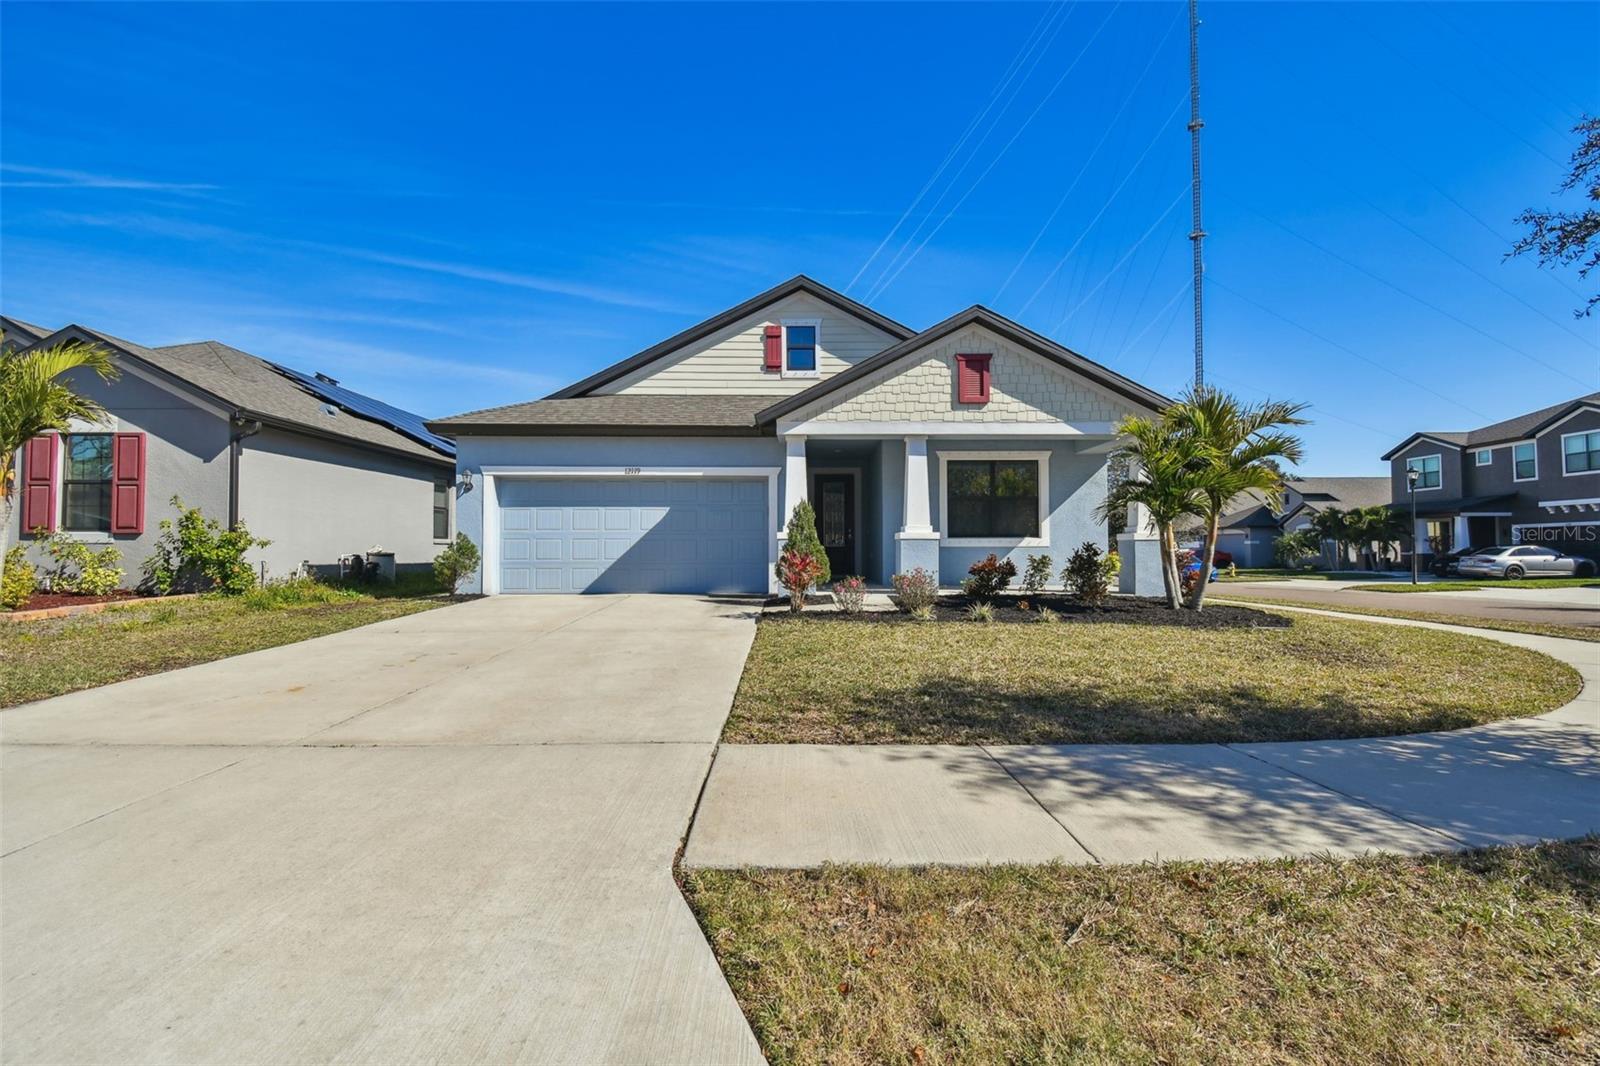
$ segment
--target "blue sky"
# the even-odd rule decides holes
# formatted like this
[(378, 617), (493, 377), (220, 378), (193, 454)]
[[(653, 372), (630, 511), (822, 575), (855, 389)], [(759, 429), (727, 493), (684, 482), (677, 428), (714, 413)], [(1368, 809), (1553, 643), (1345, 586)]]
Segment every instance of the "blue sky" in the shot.
[[(0, 8), (0, 308), (46, 326), (76, 321), (151, 345), (213, 337), (434, 416), (535, 397), (631, 353), (799, 271), (810, 274), (917, 328), (981, 301), (1156, 389), (1177, 393), (1192, 375), (1187, 229), (1186, 36), (1180, 2), (999, 5), (5, 5)], [(1579, 112), (1600, 110), (1600, 4), (1204, 4), (1202, 39), (1209, 379), (1250, 399), (1269, 395), (1314, 403), (1304, 474), (1382, 473), (1376, 456), (1413, 430), (1478, 426), (1597, 388), (1599, 325), (1573, 319), (1583, 283), (1503, 256), (1523, 206), (1555, 204)]]

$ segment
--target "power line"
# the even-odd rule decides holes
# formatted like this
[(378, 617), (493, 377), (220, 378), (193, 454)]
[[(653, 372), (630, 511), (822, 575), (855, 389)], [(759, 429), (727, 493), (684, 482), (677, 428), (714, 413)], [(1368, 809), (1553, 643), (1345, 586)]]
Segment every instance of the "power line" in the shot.
[[(1176, 304), (1177, 300), (1187, 292), (1190, 281), (1186, 278), (1182, 285), (1177, 288), (1172, 294), (1138, 332), (1131, 337), (1125, 339), (1113, 358), (1118, 360), (1135, 344)], [(1151, 361), (1154, 356), (1154, 350), (1152, 350)], [(1146, 370), (1148, 370), (1149, 360), (1147, 360)]]
[(1166, 219), (1182, 200), (1189, 189), (1183, 188), (1139, 239), (1126, 251), (1110, 269), (1102, 273), (1100, 279), (1082, 298), (1073, 308), (1066, 313), (1050, 332), (1058, 332), (1073, 315), (1077, 313), (1110, 278), (1137, 250)]

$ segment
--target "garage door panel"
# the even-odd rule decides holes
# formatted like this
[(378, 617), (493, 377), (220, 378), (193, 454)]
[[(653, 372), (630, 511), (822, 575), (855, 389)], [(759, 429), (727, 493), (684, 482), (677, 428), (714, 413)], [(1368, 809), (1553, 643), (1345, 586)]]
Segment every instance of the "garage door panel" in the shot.
[(767, 589), (767, 482), (763, 479), (533, 479), (507, 479), (497, 487), (501, 508), (501, 590), (508, 592), (702, 592), (759, 593)]

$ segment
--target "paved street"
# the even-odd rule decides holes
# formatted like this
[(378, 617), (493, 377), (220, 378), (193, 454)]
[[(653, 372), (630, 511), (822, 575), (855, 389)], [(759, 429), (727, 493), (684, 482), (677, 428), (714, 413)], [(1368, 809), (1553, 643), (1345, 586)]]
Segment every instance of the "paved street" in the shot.
[(1492, 619), (1590, 626), (1600, 626), (1600, 589), (1566, 588), (1534, 589), (1505, 589), (1487, 585), (1481, 590), (1421, 593), (1371, 592), (1350, 591), (1352, 585), (1375, 582), (1290, 580), (1280, 581), (1240, 582), (1219, 582), (1212, 586), (1212, 596), (1240, 599), (1257, 598), (1291, 601), (1309, 606), (1382, 608), (1389, 610), (1429, 612)]

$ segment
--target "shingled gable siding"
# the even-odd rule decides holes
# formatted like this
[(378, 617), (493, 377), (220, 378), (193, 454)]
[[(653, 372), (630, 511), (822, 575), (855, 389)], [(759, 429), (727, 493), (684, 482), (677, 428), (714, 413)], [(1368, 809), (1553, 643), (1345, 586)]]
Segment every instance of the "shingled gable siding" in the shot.
[[(1112, 423), (1133, 410), (1130, 406), (1035, 355), (1016, 348), (987, 330), (974, 326), (949, 336), (922, 351), (911, 354), (846, 390), (855, 393), (842, 401), (830, 396), (785, 418), (784, 423), (814, 419), (819, 422), (1066, 423)], [(991, 390), (987, 405), (960, 404), (956, 393), (957, 354), (993, 353), (990, 370)]]
[(763, 327), (787, 319), (821, 320), (818, 329), (818, 370), (824, 379), (882, 351), (898, 340), (882, 331), (806, 294), (796, 294), (778, 302), (674, 355), (666, 356), (632, 374), (597, 389), (596, 393), (771, 394), (775, 399), (817, 384), (817, 377), (785, 377), (764, 368)]

